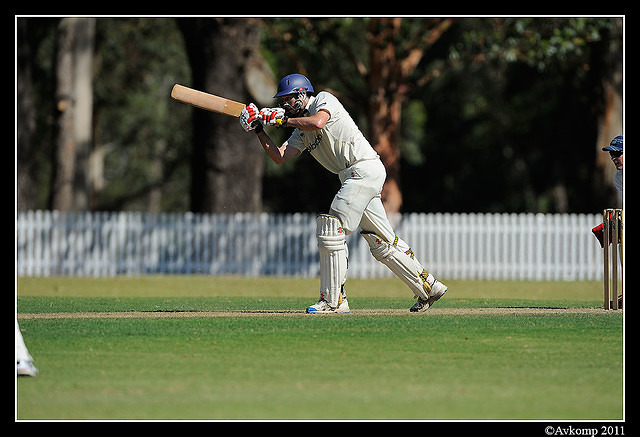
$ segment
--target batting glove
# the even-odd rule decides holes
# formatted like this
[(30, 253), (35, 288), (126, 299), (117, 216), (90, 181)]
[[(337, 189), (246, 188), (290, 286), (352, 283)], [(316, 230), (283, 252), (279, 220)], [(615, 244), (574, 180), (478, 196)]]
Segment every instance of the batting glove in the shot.
[(285, 114), (285, 110), (282, 108), (262, 108), (259, 113), (259, 117), (262, 122), (265, 126), (281, 126), (286, 119)]
[(256, 105), (251, 103), (245, 106), (241, 112), (239, 119), (241, 125), (246, 132), (250, 132), (256, 129), (256, 127), (260, 126), (259, 121), (259, 113), (258, 109)]

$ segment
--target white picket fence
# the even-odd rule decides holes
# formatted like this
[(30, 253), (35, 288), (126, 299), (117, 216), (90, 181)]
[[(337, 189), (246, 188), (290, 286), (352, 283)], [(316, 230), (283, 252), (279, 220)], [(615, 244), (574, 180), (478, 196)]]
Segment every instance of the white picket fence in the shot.
[[(314, 214), (196, 214), (192, 213), (158, 214), (126, 212), (69, 213), (54, 211), (18, 212), (16, 230), (16, 257), (17, 275), (21, 277), (146, 275), (151, 274), (192, 274), (258, 276), (263, 275), (313, 277), (319, 274), (319, 267)], [(483, 214), (405, 213), (392, 217), (396, 233), (408, 243), (426, 268), (441, 279), (591, 280), (602, 279), (603, 252), (590, 230), (602, 220), (599, 214)], [(392, 273), (372, 257), (365, 241), (357, 232), (348, 236), (349, 254), (349, 278), (391, 277)]]

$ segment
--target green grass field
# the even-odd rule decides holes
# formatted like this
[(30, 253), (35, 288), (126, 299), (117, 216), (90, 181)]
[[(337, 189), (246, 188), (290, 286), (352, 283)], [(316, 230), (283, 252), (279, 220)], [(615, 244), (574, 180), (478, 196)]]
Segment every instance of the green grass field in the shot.
[(317, 299), (318, 280), (275, 278), (216, 278), (201, 276), (17, 279), (17, 317), (26, 343), (41, 374), (34, 378), (17, 378), (17, 420), (155, 420), (463, 420), (623, 420), (623, 391), (623, 311), (601, 311), (601, 282), (534, 282), (446, 281), (450, 291), (431, 310), (415, 315), (407, 310), (413, 303), (410, 292), (398, 279), (348, 281), (348, 295), (352, 313), (323, 316), (303, 314), (303, 308)]

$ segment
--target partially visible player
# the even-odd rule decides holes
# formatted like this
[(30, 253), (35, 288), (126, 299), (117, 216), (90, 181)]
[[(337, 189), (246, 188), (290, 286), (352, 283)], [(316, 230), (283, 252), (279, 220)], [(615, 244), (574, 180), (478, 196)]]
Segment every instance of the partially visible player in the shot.
[[(620, 194), (621, 201), (623, 198), (623, 136), (619, 135), (612, 140), (608, 146), (602, 148), (602, 150), (608, 152), (613, 163), (617, 170), (617, 171), (614, 177), (614, 185), (616, 189)], [(602, 223), (592, 229), (593, 233), (599, 242), (600, 246), (604, 248), (604, 223)], [(622, 294), (618, 298), (618, 307), (622, 308), (623, 303)], [(620, 253), (620, 261), (622, 264), (622, 253)], [(622, 246), (619, 246), (621, 251)]]
[(17, 376), (28, 376), (35, 377), (39, 372), (33, 363), (33, 359), (29, 353), (23, 339), (18, 323), (16, 318), (15, 350), (17, 366)]
[(614, 185), (617, 190), (620, 194), (621, 200), (623, 197), (623, 135), (618, 135), (610, 142), (609, 146), (603, 147), (602, 150), (609, 152), (610, 157), (617, 171), (614, 177)]
[[(346, 236), (360, 228), (373, 256), (385, 265), (407, 284), (417, 298), (416, 303), (409, 310), (413, 312), (425, 311), (445, 294), (447, 288), (422, 266), (408, 244), (396, 235), (388, 219), (381, 200), (382, 187), (386, 177), (386, 170), (378, 155), (356, 125), (353, 119), (335, 96), (323, 90), (313, 97), (314, 89), (309, 80), (301, 74), (290, 74), (280, 81), (274, 98), (280, 99), (279, 107), (258, 109), (253, 103), (246, 106), (240, 116), (240, 123), (247, 132), (255, 132), (260, 143), (271, 159), (278, 165), (307, 151), (325, 168), (339, 177), (342, 186), (334, 197), (327, 214), (320, 214), (316, 221), (316, 233), (320, 255), (320, 297), (317, 303), (306, 308), (306, 313), (337, 313), (350, 311), (344, 287), (347, 277), (348, 255)], [(277, 146), (264, 130), (262, 126), (293, 127), (293, 133), (281, 146)]]
[[(614, 165), (618, 171), (616, 173), (614, 177), (614, 185), (616, 189), (620, 194), (620, 198), (623, 199), (623, 136), (619, 135), (612, 140), (608, 146), (602, 148), (603, 151), (609, 152), (610, 157)], [(592, 229), (592, 231), (602, 247), (604, 247), (603, 234), (604, 224), (602, 223)]]

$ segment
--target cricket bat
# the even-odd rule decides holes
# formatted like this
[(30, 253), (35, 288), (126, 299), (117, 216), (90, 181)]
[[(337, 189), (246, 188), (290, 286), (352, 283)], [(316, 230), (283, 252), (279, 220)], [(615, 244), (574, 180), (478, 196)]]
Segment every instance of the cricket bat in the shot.
[(205, 110), (235, 117), (239, 117), (242, 110), (245, 106), (245, 104), (222, 97), (193, 89), (179, 84), (175, 84), (171, 92), (171, 97), (179, 101), (193, 106)]

